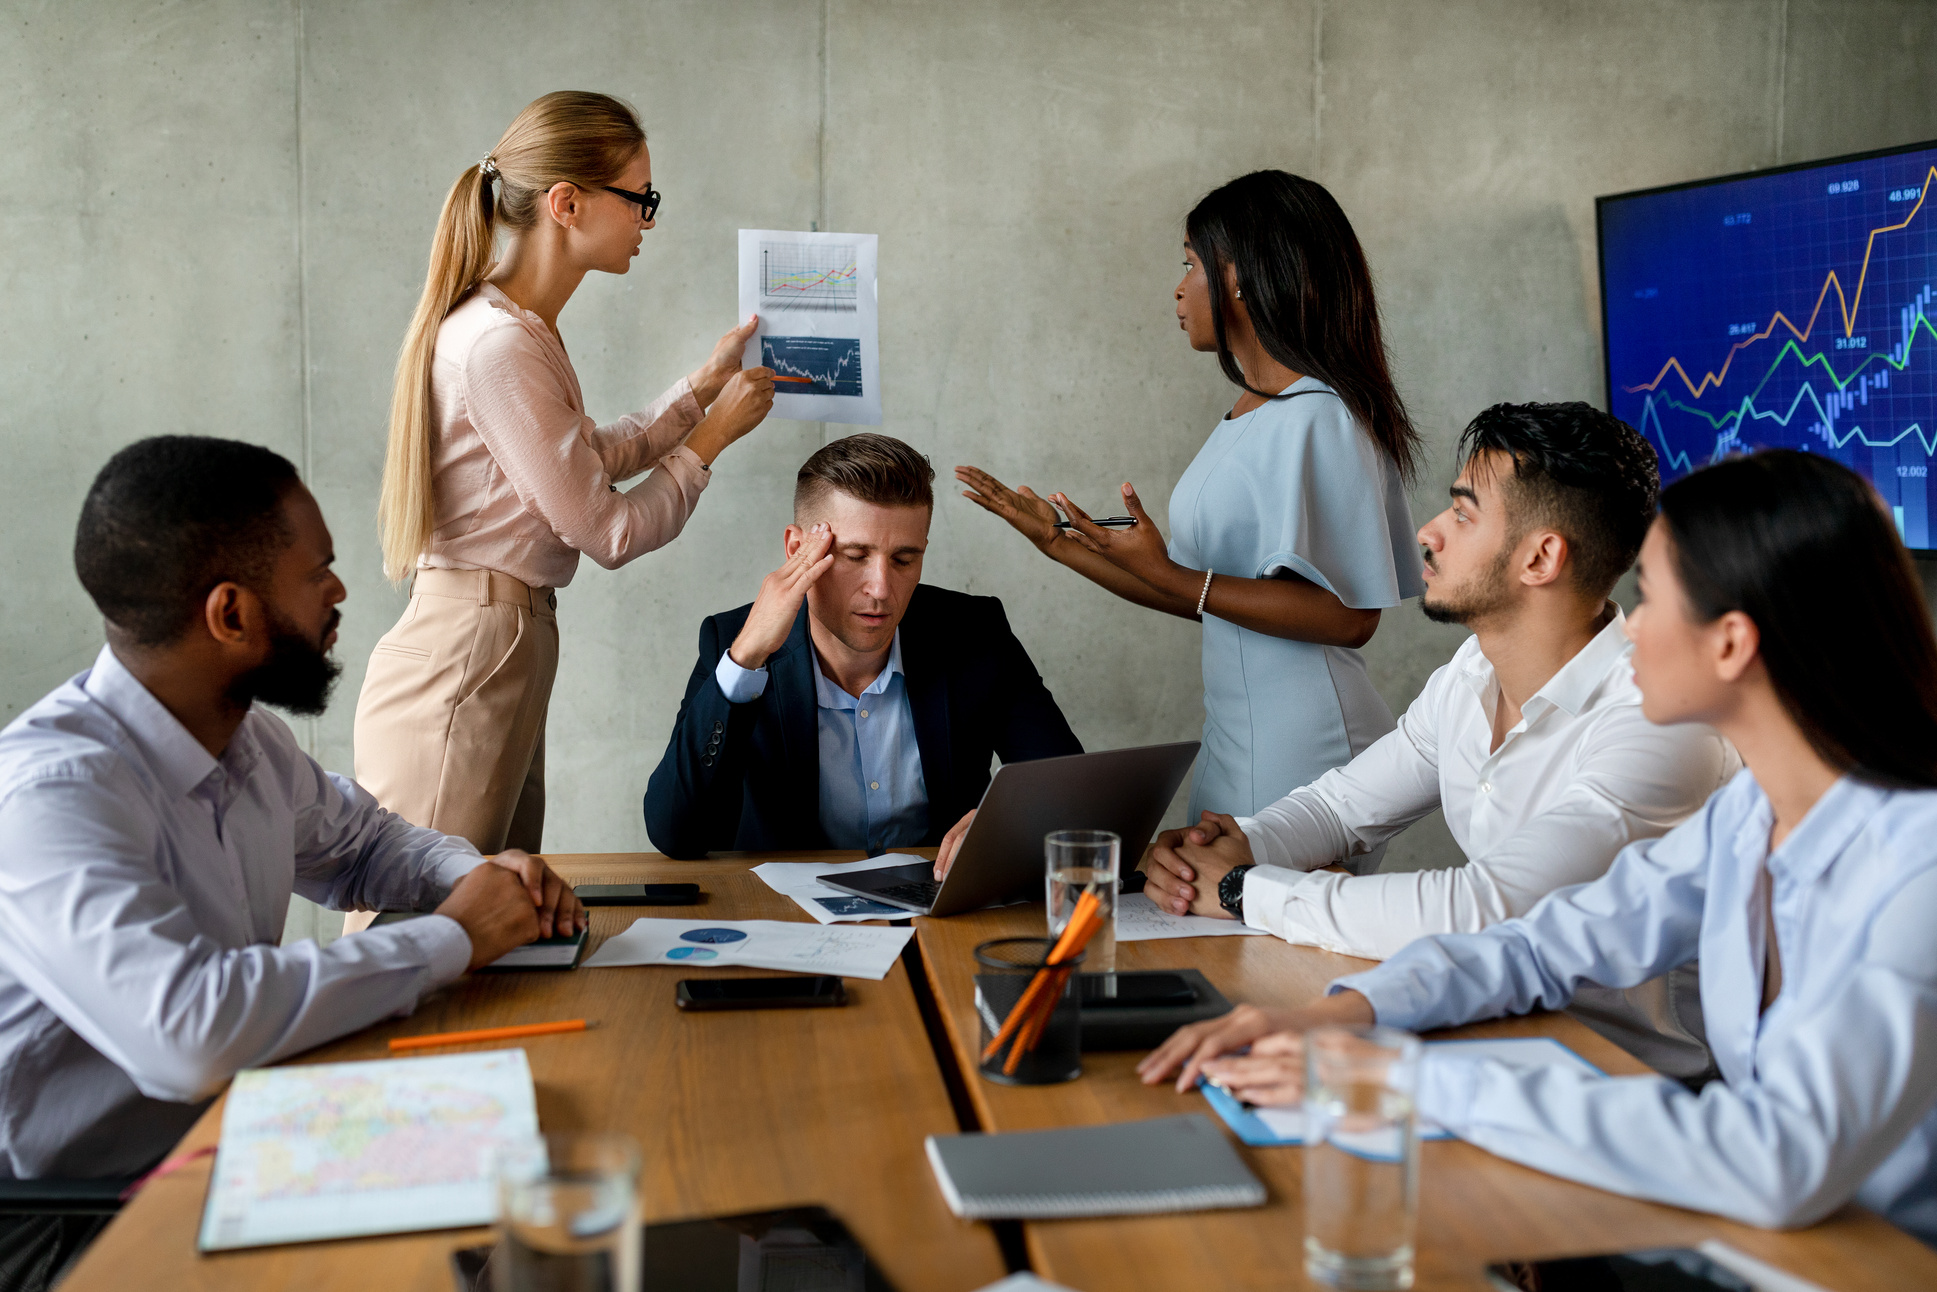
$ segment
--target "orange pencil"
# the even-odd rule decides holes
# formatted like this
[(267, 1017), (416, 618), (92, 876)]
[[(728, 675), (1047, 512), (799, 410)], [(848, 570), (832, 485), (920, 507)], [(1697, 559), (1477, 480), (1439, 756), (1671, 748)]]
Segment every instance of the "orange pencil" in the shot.
[(563, 1021), (519, 1025), (398, 1038), (388, 1041), (388, 1047), (393, 1052), (466, 1043), (492, 1041), (587, 1030), (589, 1024), (583, 1018)]
[(807, 384), (812, 384), (812, 379), (806, 377), (779, 375), (775, 375), (772, 379), (776, 382)]
[[(1031, 1004), (1049, 983), (1049, 969), (1039, 969), (995, 1036), (984, 1050), (982, 1058), (985, 1062), (994, 1056), (1001, 1046), (1022, 1024), (1029, 1014)], [(1092, 911), (1100, 904), (1092, 894), (1086, 892), (1079, 901), (1070, 921), (1047, 957), (1047, 964), (1055, 964), (1067, 953), (1081, 931), (1080, 926)]]

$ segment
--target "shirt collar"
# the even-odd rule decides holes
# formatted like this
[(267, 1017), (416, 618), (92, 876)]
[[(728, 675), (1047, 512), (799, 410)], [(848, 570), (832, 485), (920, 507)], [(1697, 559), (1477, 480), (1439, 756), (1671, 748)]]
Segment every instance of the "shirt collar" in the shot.
[(110, 647), (104, 645), (82, 686), (86, 693), (109, 712), (129, 735), (148, 768), (169, 795), (182, 796), (199, 787), (219, 768), (233, 784), (246, 779), (261, 757), (261, 749), (246, 719), (237, 729), (219, 762), (116, 656)]
[(1791, 882), (1807, 885), (1815, 880), (1841, 855), (1855, 835), (1878, 813), (1891, 791), (1842, 775), (1818, 800), (1772, 854), (1767, 848), (1773, 812), (1758, 783), (1756, 788), (1761, 800), (1750, 819), (1759, 829), (1759, 838), (1743, 838), (1739, 846), (1752, 850), (1752, 855), (1767, 855), (1772, 869), (1781, 871)]
[(903, 673), (900, 631), (898, 627), (893, 637), (888, 661), (881, 672), (859, 697), (851, 696), (827, 677), (821, 667), (818, 652), (814, 651), (814, 675), (818, 708), (853, 709), (858, 707), (858, 699), (885, 693), (896, 676)]
[(1605, 679), (1618, 667), (1624, 668), (1632, 646), (1625, 636), (1625, 613), (1615, 605), (1613, 619), (1535, 693), (1571, 715), (1578, 715), (1588, 704)]

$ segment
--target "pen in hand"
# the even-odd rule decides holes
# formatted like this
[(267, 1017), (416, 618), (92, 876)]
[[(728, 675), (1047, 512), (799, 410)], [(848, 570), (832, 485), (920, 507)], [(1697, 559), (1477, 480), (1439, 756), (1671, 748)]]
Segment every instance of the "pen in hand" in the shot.
[[(1122, 516), (1094, 519), (1089, 523), (1102, 528), (1126, 528), (1133, 527), (1137, 522), (1134, 517)], [(1075, 522), (1069, 520), (1056, 521), (1053, 528), (1063, 530), (1074, 528)]]

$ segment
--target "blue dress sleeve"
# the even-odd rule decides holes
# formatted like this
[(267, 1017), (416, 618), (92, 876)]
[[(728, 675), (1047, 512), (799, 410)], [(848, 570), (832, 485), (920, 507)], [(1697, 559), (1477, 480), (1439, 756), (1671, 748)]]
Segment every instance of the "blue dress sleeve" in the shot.
[(1397, 467), (1372, 441), (1333, 392), (1323, 387), (1258, 409), (1259, 424), (1246, 438), (1258, 488), (1260, 558), (1249, 574), (1262, 579), (1288, 570), (1334, 593), (1348, 608), (1386, 609), (1423, 592), (1420, 554), (1405, 492)]

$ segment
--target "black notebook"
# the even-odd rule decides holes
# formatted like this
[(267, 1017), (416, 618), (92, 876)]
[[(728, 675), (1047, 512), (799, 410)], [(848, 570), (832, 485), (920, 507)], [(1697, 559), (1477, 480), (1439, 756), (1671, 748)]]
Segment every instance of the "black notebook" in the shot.
[(1035, 1219), (1183, 1211), (1264, 1205), (1267, 1193), (1221, 1129), (1200, 1113), (1133, 1122), (1029, 1132), (930, 1136), (926, 1142), (928, 1155), (947, 1203), (956, 1215), (970, 1219)]

